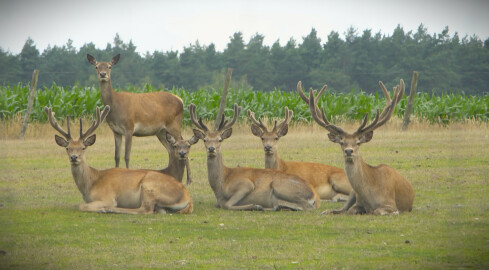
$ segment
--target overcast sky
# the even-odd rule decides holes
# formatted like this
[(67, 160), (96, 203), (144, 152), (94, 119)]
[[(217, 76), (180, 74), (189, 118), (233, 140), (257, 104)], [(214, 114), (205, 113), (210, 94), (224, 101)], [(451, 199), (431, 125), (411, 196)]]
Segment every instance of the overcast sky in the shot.
[(225, 1), (217, 0), (134, 1), (94, 0), (79, 1), (35, 0), (0, 0), (0, 48), (15, 54), (19, 53), (28, 37), (32, 38), (41, 54), (48, 45), (63, 46), (70, 38), (77, 50), (86, 43), (93, 42), (97, 48), (104, 49), (108, 43), (112, 43), (117, 32), (126, 44), (132, 39), (139, 53), (176, 50), (181, 51), (198, 40), (201, 45), (208, 45), (214, 43), (219, 51), (224, 50), (232, 35), (241, 30), (246, 44), (256, 32), (265, 36), (265, 45), (272, 45), (278, 38), (282, 46), (292, 37), (299, 43), (315, 28), (323, 43), (327, 41), (328, 34), (332, 31), (336, 31), (343, 35), (348, 28), (352, 26), (357, 29), (360, 35), (366, 28), (390, 36), (398, 23), (406, 31), (416, 32), (419, 25), (423, 23), (430, 34), (439, 33), (448, 25), (450, 37), (457, 31), (460, 37), (476, 34), (482, 40), (489, 38), (489, 0), (413, 0), (407, 1), (385, 0), (347, 0), (343, 1), (315, 0), (269, 0), (229, 0)]

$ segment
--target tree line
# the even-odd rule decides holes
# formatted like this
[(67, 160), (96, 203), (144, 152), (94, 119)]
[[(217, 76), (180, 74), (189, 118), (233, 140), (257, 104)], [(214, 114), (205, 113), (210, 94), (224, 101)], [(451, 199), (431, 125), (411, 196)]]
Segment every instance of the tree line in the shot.
[(429, 34), (427, 28), (421, 23), (416, 32), (406, 31), (399, 24), (390, 36), (367, 29), (361, 33), (351, 26), (341, 39), (339, 32), (332, 31), (323, 43), (314, 27), (300, 43), (291, 38), (282, 46), (278, 40), (270, 46), (264, 45), (264, 36), (257, 33), (246, 43), (241, 32), (234, 33), (223, 51), (217, 51), (214, 44), (202, 45), (197, 41), (180, 51), (156, 51), (142, 55), (136, 52), (136, 46), (132, 40), (126, 43), (116, 34), (113, 43), (108, 43), (104, 49), (97, 48), (90, 41), (77, 50), (70, 39), (64, 46), (48, 46), (42, 53), (36, 48), (34, 40), (28, 38), (19, 54), (15, 55), (0, 48), (0, 84), (29, 83), (33, 69), (40, 69), (38, 85), (49, 86), (55, 83), (62, 86), (98, 86), (96, 73), (86, 59), (86, 53), (91, 54), (101, 61), (108, 61), (119, 52), (122, 58), (112, 72), (113, 84), (117, 87), (143, 87), (148, 84), (161, 88), (182, 87), (189, 90), (196, 90), (203, 87), (211, 87), (215, 89), (222, 87), (227, 68), (233, 68), (233, 87), (250, 88), (261, 91), (269, 91), (276, 88), (287, 91), (294, 90), (299, 79), (307, 87), (319, 88), (326, 83), (329, 89), (339, 92), (349, 92), (353, 89), (369, 92), (379, 92), (378, 80), (392, 86), (402, 78), (409, 81), (414, 70), (419, 72), (418, 90), (429, 92), (463, 92), (467, 94), (481, 94), (489, 92), (489, 38), (483, 41), (475, 35), (460, 37), (457, 32), (450, 36), (448, 26), (440, 33)]

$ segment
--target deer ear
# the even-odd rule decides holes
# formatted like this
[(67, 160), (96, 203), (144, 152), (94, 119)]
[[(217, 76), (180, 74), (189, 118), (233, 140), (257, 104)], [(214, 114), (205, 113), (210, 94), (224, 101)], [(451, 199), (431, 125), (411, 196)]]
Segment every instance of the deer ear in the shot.
[(87, 54), (87, 58), (89, 62), (90, 63), (95, 66), (97, 63), (96, 59), (91, 55), (89, 54)]
[(205, 138), (205, 134), (201, 132), (201, 131), (197, 129), (193, 129), (194, 136), (198, 138), (199, 139), (203, 140)]
[(174, 137), (168, 132), (166, 134), (166, 140), (171, 144), (175, 144), (176, 141)]
[(194, 135), (194, 136), (191, 137), (188, 141), (189, 144), (192, 145), (196, 144), (199, 140), (199, 138)]
[(229, 138), (232, 134), (232, 128), (228, 128), (230, 129), (227, 129), (222, 132), (221, 133), (221, 137), (223, 140)]
[(57, 135), (55, 135), (55, 140), (58, 145), (62, 147), (67, 147), (69, 143), (63, 138)]
[(288, 132), (288, 124), (285, 124), (281, 126), (277, 133), (278, 136), (280, 137), (285, 136)]
[(370, 141), (373, 137), (373, 131), (370, 131), (366, 133), (361, 135), (359, 139), (360, 143), (366, 143)]
[(251, 128), (252, 134), (258, 137), (261, 137), (263, 134), (263, 132), (261, 128), (255, 124), (251, 124)]
[(341, 137), (337, 134), (332, 133), (328, 133), (328, 137), (330, 141), (336, 143), (340, 143), (341, 139)]
[(94, 134), (92, 135), (83, 141), (83, 143), (86, 147), (90, 146), (94, 144), (96, 140), (96, 134)]
[(117, 55), (113, 57), (111, 61), (111, 65), (113, 65), (117, 64), (120, 58), (120, 54), (117, 54)]

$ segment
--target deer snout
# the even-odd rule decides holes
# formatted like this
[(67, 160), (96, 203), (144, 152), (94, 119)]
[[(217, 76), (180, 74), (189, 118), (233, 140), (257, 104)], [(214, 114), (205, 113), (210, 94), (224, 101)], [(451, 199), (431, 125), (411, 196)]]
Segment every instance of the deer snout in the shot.
[(215, 147), (211, 146), (208, 148), (208, 150), (210, 153), (214, 153), (215, 151)]
[(265, 147), (264, 145), (264, 149), (266, 152), (270, 152), (272, 150), (272, 146), (268, 145), (266, 145)]
[(345, 149), (344, 151), (346, 156), (352, 156), (353, 152), (353, 149)]
[(185, 151), (181, 151), (177, 154), (179, 154), (180, 158), (185, 158), (186, 154), (186, 152)]
[(78, 157), (77, 155), (71, 155), (70, 158), (71, 163), (72, 162), (76, 162)]
[(102, 78), (106, 78), (107, 73), (105, 72), (100, 72), (100, 77)]

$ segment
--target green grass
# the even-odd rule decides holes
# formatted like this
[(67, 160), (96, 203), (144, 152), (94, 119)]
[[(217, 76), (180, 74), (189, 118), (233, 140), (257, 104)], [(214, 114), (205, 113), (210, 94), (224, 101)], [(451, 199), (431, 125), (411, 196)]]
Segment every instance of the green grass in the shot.
[[(376, 132), (372, 141), (361, 148), (362, 156), (370, 164), (388, 163), (410, 180), (416, 191), (414, 211), (396, 216), (325, 216), (320, 214), (323, 210), (341, 207), (341, 203), (323, 202), (318, 210), (307, 212), (250, 212), (228, 211), (214, 208), (215, 198), (208, 183), (204, 149), (201, 141), (193, 147), (190, 155), (194, 182), (188, 189), (194, 201), (194, 213), (189, 215), (147, 215), (143, 216), (85, 213), (76, 210), (82, 198), (73, 181), (65, 151), (54, 142), (54, 130), (47, 125), (37, 128), (42, 135), (27, 134), (26, 140), (0, 140), (0, 262), (0, 269), (112, 269), (116, 268), (137, 269), (159, 268), (248, 269), (392, 269), (489, 268), (489, 183), (487, 179), (489, 154), (485, 149), (488, 145), (489, 129), (488, 125), (466, 124), (454, 124), (447, 128), (414, 123), (408, 132), (399, 132), (400, 120), (393, 119), (390, 124)], [(280, 140), (280, 153), (284, 158), (328, 163), (337, 166), (342, 166), (340, 147), (328, 141), (324, 130), (316, 126), (302, 125), (291, 127), (288, 135)], [(236, 127), (232, 137), (223, 143), (225, 165), (263, 167), (263, 153), (259, 139), (251, 135), (249, 126)], [(167, 161), (167, 153), (155, 137), (134, 138), (131, 159), (133, 168), (163, 168)], [(106, 124), (97, 131), (97, 142), (87, 150), (87, 162), (95, 168), (109, 168), (113, 166), (113, 138)], [(188, 138), (191, 130), (186, 129), (183, 137)], [(346, 124), (347, 131), (353, 129), (353, 125)]]

